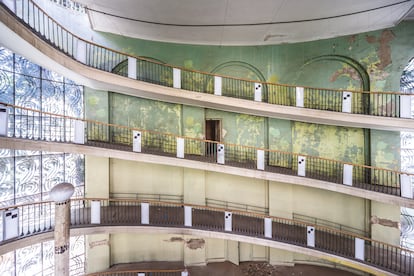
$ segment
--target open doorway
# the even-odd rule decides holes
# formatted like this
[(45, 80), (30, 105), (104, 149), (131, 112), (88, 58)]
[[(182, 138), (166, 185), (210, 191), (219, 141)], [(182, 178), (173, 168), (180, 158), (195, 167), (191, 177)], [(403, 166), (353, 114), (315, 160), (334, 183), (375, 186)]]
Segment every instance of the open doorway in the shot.
[[(205, 134), (206, 140), (214, 141), (219, 142), (221, 141), (221, 120), (217, 119), (209, 119), (205, 121)], [(217, 143), (207, 142), (206, 145), (206, 156), (210, 156), (215, 155), (217, 147)]]

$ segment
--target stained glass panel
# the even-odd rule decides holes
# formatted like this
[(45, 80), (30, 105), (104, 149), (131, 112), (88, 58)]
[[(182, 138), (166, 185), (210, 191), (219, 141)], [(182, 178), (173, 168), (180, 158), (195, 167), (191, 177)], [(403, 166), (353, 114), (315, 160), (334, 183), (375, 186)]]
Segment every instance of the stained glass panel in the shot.
[(14, 256), (14, 252), (10, 252), (0, 256), (0, 275), (5, 276), (15, 276)]
[(41, 244), (37, 244), (30, 246), (26, 247), (16, 250), (16, 275), (23, 276), (32, 276), (41, 272), (42, 268), (41, 261), (42, 263), (41, 252), (42, 254), (41, 248)]
[(48, 200), (49, 196), (48, 197), (48, 192), (56, 185), (60, 183), (64, 182), (65, 167), (64, 166), (64, 154), (57, 154), (51, 155), (47, 154), (42, 156), (42, 171), (43, 187), (42, 187), (44, 195), (42, 200)]

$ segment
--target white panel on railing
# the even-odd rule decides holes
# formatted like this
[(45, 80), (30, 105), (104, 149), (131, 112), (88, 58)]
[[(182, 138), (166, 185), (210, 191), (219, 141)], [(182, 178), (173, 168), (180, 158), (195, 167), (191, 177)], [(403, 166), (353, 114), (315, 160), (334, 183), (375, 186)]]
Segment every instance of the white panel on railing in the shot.
[(257, 150), (257, 169), (259, 170), (263, 170), (265, 169), (264, 154), (264, 150)]
[(348, 164), (344, 164), (343, 171), (343, 184), (345, 185), (352, 186), (353, 172), (353, 165)]
[(355, 258), (360, 260), (364, 260), (365, 258), (365, 242), (364, 240), (359, 238), (355, 238)]
[(176, 68), (173, 68), (173, 87), (176, 88), (181, 89), (181, 70)]
[(413, 198), (413, 188), (410, 180), (410, 176), (406, 174), (402, 174), (400, 175), (401, 191), (401, 196), (407, 198)]
[(349, 113), (351, 113), (352, 109), (352, 92), (344, 91), (343, 94), (342, 108), (342, 112)]
[(270, 218), (264, 218), (264, 236), (267, 238), (272, 238), (272, 219)]
[(188, 206), (184, 206), (184, 225), (188, 227), (192, 227), (192, 207)]
[(149, 224), (149, 203), (141, 203), (141, 224)]
[(400, 98), (400, 117), (403, 118), (411, 118), (411, 97), (413, 96), (405, 95), (401, 95)]
[(85, 42), (81, 40), (77, 40), (76, 60), (84, 64), (86, 64), (86, 44)]
[(140, 131), (133, 130), (132, 132), (133, 138), (133, 151), (136, 152), (141, 152), (141, 146), (142, 136)]
[(260, 83), (255, 83), (254, 88), (255, 86), (254, 97), (254, 101), (258, 101), (261, 102), (262, 100), (262, 84)]
[(85, 122), (79, 120), (75, 120), (74, 123), (74, 143), (80, 144), (84, 144), (85, 142)]
[(137, 79), (137, 59), (132, 57), (128, 57), (128, 77), (133, 79)]
[(145, 273), (140, 272), (136, 275), (139, 276), (145, 276)]
[(227, 212), (225, 212), (225, 218), (224, 216), (225, 222), (225, 231), (232, 231), (232, 214), (233, 213), (225, 211)]
[(96, 201), (91, 201), (91, 223), (94, 224), (100, 224), (101, 220), (100, 212), (101, 208), (101, 204), (100, 201), (98, 201), (94, 200)]
[(184, 158), (184, 148), (185, 142), (184, 138), (177, 137), (176, 140), (176, 147), (177, 151), (176, 156), (178, 158)]
[(186, 271), (182, 271), (181, 274), (181, 276), (188, 276), (188, 274), (189, 276), (188, 271), (184, 270)]
[(225, 162), (225, 149), (223, 144), (217, 144), (217, 163), (220, 164), (224, 164)]
[(7, 136), (8, 130), (8, 110), (6, 106), (2, 105), (0, 105), (0, 136)]
[(16, 208), (12, 209), (3, 211), (3, 240), (14, 238), (19, 236), (19, 210)]
[(298, 176), (306, 176), (306, 157), (302, 156), (298, 156)]
[(307, 226), (307, 246), (311, 247), (315, 247), (315, 228), (312, 226)]
[(299, 107), (304, 107), (304, 88), (302, 87), (296, 87), (296, 106)]
[(216, 76), (214, 76), (214, 94), (217, 95), (221, 96), (222, 94), (222, 77)]

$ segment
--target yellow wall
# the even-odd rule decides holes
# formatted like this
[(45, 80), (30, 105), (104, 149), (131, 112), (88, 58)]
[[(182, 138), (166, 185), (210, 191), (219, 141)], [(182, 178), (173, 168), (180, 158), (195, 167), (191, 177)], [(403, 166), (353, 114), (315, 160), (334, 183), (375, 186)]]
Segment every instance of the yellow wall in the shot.
[(86, 236), (86, 260), (87, 258), (86, 267), (86, 272), (89, 273), (99, 272), (109, 268), (110, 266), (110, 245), (109, 234), (98, 234), (96, 235), (90, 235)]

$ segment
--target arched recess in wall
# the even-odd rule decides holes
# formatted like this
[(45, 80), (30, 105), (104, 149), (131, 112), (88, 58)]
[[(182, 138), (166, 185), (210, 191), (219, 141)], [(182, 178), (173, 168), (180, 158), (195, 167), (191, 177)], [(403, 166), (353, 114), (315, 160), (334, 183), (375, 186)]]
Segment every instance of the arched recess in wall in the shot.
[[(335, 159), (369, 165), (371, 164), (371, 152), (370, 129), (361, 129), (345, 128), (322, 126), (312, 126), (305, 124), (295, 123), (293, 129), (293, 137), (304, 137), (304, 139), (298, 140), (293, 146), (293, 151), (311, 154), (317, 153), (322, 156)], [(345, 89), (370, 91), (370, 79), (368, 73), (360, 63), (353, 59), (345, 56), (337, 55), (324, 55), (309, 59), (302, 65), (298, 72), (296, 83), (301, 85), (313, 87), (320, 87), (336, 89)], [(342, 101), (342, 96), (335, 99), (330, 99), (322, 92), (315, 90), (316, 96), (311, 99), (304, 99), (310, 101), (314, 100), (316, 105), (320, 101)], [(364, 113), (369, 111), (369, 94), (363, 95), (355, 95), (354, 97), (360, 97), (363, 103), (361, 108)], [(314, 135), (322, 137), (320, 143), (313, 143), (314, 138), (307, 138), (309, 133), (314, 133)], [(329, 147), (320, 146), (326, 143), (331, 144), (337, 141), (334, 145), (335, 150), (329, 150)], [(325, 142), (324, 137), (337, 137), (337, 139), (331, 139)], [(318, 129), (310, 131), (312, 127)]]
[[(213, 74), (229, 76), (241, 79), (252, 80), (256, 80), (265, 83), (266, 79), (259, 69), (252, 65), (246, 62), (238, 61), (228, 61), (217, 66), (210, 72)], [(253, 83), (249, 82), (241, 82), (239, 86), (235, 87), (235, 89), (239, 89), (238, 93), (241, 93), (236, 97), (241, 98), (253, 99), (254, 92)], [(228, 96), (232, 96), (232, 88), (234, 85), (231, 80), (223, 79), (222, 85), (225, 92), (222, 95), (229, 94)], [(262, 101), (267, 101), (267, 88), (265, 84), (262, 89)], [(206, 84), (205, 91), (212, 91), (211, 87), (214, 87), (213, 80), (212, 80)]]
[[(152, 57), (140, 56), (137, 60), (137, 80), (139, 80), (147, 82), (165, 86), (172, 86), (172, 70), (169, 69), (171, 68), (163, 65), (167, 64), (163, 61)], [(129, 75), (128, 74), (128, 59), (125, 59), (115, 66), (114, 67), (111, 72), (117, 74), (125, 76)]]

